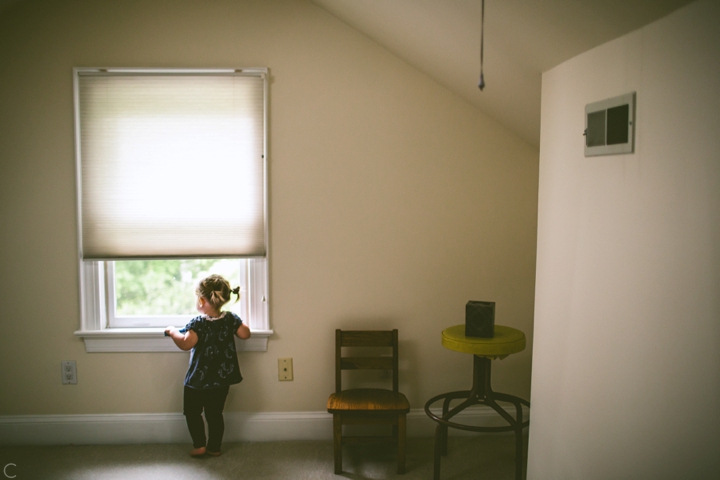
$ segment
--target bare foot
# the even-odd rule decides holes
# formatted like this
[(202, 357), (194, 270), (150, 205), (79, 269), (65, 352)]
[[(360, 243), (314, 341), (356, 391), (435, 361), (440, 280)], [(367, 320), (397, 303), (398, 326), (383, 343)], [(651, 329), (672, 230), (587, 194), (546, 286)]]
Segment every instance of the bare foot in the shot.
[(205, 455), (206, 451), (206, 447), (201, 447), (199, 448), (193, 449), (190, 453), (191, 456), (195, 457), (199, 457)]
[(209, 451), (209, 449), (206, 453), (211, 456), (217, 457), (221, 455), (222, 453), (221, 451), (215, 452)]

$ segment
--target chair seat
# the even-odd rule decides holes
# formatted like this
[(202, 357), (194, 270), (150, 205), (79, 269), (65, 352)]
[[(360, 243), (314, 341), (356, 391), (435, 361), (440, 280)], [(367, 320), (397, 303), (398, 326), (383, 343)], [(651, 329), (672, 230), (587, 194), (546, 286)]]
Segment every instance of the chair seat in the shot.
[(410, 409), (409, 402), (404, 394), (390, 390), (382, 389), (351, 389), (331, 394), (327, 403), (327, 411), (331, 413), (373, 411), (402, 412), (408, 413)]

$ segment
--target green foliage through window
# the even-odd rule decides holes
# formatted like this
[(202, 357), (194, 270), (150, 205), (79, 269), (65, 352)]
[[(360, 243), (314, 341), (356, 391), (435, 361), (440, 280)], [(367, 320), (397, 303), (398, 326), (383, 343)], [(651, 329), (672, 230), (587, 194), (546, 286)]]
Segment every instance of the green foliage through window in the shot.
[[(197, 315), (196, 306), (195, 288), (198, 282), (203, 278), (211, 274), (220, 274), (228, 280), (233, 288), (240, 284), (240, 263), (246, 260), (234, 259), (176, 259), (172, 260), (115, 261), (115, 282), (116, 316), (145, 315)], [(240, 304), (234, 303), (235, 295), (225, 307), (226, 310), (235, 310)]]

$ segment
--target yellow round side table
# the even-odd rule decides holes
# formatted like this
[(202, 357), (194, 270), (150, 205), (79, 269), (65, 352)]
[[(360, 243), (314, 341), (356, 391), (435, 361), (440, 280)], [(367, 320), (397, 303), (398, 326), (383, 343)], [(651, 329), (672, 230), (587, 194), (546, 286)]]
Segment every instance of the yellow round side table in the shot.
[[(471, 390), (451, 392), (435, 396), (425, 404), (425, 413), (437, 423), (435, 437), (434, 480), (440, 480), (440, 464), (441, 456), (447, 455), (447, 444), (448, 428), (456, 428), (469, 431), (484, 432), (497, 432), (514, 431), (516, 438), (516, 454), (515, 479), (519, 480), (523, 478), (524, 460), (523, 428), (529, 425), (529, 421), (523, 421), (522, 405), (530, 406), (528, 401), (512, 395), (494, 392), (491, 387), (491, 364), (493, 359), (502, 358), (525, 349), (526, 343), (524, 332), (513, 328), (499, 325), (494, 326), (494, 338), (465, 337), (465, 325), (456, 325), (442, 331), (442, 345), (448, 349), (463, 353), (473, 354), (473, 384)], [(469, 407), (478, 404), (487, 405), (495, 410), (509, 425), (498, 427), (484, 427), (460, 424), (451, 421), (452, 417)], [(496, 401), (512, 402), (516, 410), (515, 418), (507, 412)], [(435, 415), (430, 409), (432, 405), (443, 399), (442, 417)], [(451, 400), (466, 399), (458, 405), (450, 409)]]

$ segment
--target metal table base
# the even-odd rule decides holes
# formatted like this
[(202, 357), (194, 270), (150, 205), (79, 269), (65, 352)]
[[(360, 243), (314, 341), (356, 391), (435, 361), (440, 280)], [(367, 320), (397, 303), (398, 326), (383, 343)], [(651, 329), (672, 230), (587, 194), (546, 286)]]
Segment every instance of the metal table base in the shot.
[[(468, 391), (459, 391), (442, 394), (432, 398), (425, 405), (425, 413), (438, 424), (436, 428), (434, 444), (434, 480), (440, 480), (440, 468), (441, 456), (447, 455), (447, 449), (448, 427), (470, 431), (481, 432), (499, 432), (514, 431), (516, 439), (515, 480), (522, 480), (524, 469), (524, 453), (523, 428), (529, 426), (529, 420), (523, 421), (522, 405), (529, 407), (529, 402), (513, 395), (494, 392), (491, 387), (491, 365), (492, 359), (473, 355), (473, 382), (472, 389)], [(494, 409), (510, 425), (498, 427), (484, 427), (459, 424), (449, 420), (468, 407), (479, 404), (486, 405)], [(511, 403), (515, 406), (516, 412), (515, 418), (507, 412), (496, 401), (502, 401)], [(443, 399), (442, 417), (439, 417), (430, 411), (430, 406)], [(450, 409), (450, 401), (465, 398), (463, 402)]]

